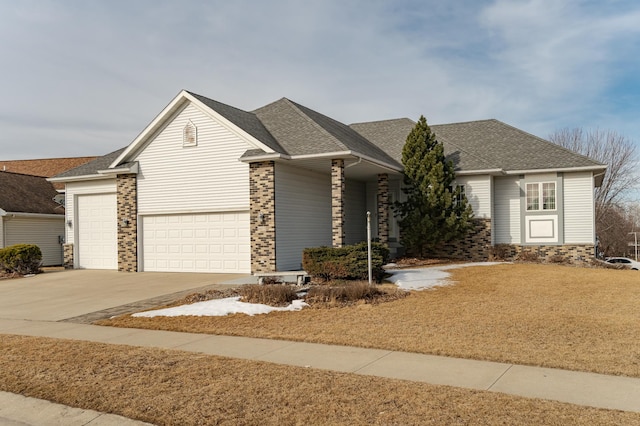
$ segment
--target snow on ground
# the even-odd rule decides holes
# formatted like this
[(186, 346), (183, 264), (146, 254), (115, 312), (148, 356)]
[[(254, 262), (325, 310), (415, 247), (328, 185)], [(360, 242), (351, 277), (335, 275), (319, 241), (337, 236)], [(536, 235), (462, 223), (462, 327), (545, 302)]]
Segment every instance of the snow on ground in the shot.
[[(275, 311), (297, 311), (308, 305), (302, 300), (296, 300), (286, 307), (274, 307), (262, 304), (256, 304), (241, 302), (239, 296), (201, 302), (169, 308), (132, 314), (136, 317), (146, 317), (165, 316), (169, 317), (180, 316), (223, 316), (236, 313), (243, 313), (249, 315), (264, 314)], [(498, 264), (498, 262), (480, 262), (409, 269), (387, 270), (392, 276), (388, 279), (404, 290), (419, 290), (452, 284), (448, 279), (450, 274), (445, 271), (470, 266), (489, 266)]]
[(304, 306), (308, 306), (303, 300), (296, 300), (286, 307), (274, 307), (262, 304), (256, 304), (239, 302), (240, 296), (193, 303), (192, 304), (133, 314), (134, 317), (146, 317), (165, 316), (169, 317), (180, 316), (223, 316), (235, 313), (243, 313), (248, 315), (265, 314), (274, 311), (294, 311), (301, 310)]
[(408, 290), (420, 290), (452, 284), (448, 279), (451, 274), (445, 271), (471, 266), (489, 266), (499, 264), (499, 262), (477, 262), (475, 263), (455, 264), (421, 268), (390, 270), (385, 271), (393, 275), (388, 279), (403, 289)]

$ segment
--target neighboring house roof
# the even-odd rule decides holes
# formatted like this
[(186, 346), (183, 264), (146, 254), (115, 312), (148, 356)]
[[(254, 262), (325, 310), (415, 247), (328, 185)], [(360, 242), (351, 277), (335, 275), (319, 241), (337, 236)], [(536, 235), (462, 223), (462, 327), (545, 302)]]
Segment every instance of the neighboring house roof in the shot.
[[(14, 160), (0, 161), (0, 170), (10, 172), (43, 177), (51, 177), (59, 174), (91, 161), (97, 158), (95, 155), (90, 157), (74, 157), (58, 158), (42, 159)], [(59, 190), (64, 190), (64, 184), (60, 183), (54, 183), (54, 187)]]
[(36, 176), (47, 177), (51, 177), (91, 161), (97, 158), (95, 155), (88, 157), (74, 157), (60, 158), (38, 159), (0, 161), (0, 170), (5, 171)]
[[(456, 171), (479, 171), (484, 170), (521, 171), (578, 168), (604, 168), (604, 165), (581, 155), (494, 119), (486, 120), (430, 126), (439, 141), (443, 143), (446, 156), (453, 161)], [(402, 119), (353, 124), (350, 126), (381, 147), (398, 161), (402, 161), (402, 148), (415, 123), (411, 120), (404, 118)]]
[(0, 171), (0, 208), (6, 212), (25, 213), (52, 214), (64, 215), (64, 207), (52, 200), (58, 193), (51, 183), (47, 181), (45, 177), (27, 175), (9, 172)]

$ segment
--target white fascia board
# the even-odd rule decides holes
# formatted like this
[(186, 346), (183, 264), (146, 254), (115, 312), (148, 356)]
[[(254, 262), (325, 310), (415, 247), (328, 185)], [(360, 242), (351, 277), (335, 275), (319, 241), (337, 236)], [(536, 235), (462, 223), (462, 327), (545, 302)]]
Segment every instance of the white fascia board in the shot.
[(515, 170), (505, 171), (505, 174), (509, 175), (532, 174), (548, 173), (559, 172), (569, 172), (592, 171), (604, 171), (607, 169), (607, 165), (596, 165), (592, 166), (572, 167), (563, 168), (541, 169)]
[(105, 179), (112, 178), (112, 176), (107, 176), (99, 174), (94, 174), (90, 175), (86, 175), (66, 177), (52, 178), (48, 178), (45, 180), (52, 182), (58, 182), (63, 183), (81, 181), (100, 180)]
[(22, 217), (45, 218), (61, 219), (65, 219), (65, 214), (48, 214), (36, 213), (14, 212), (4, 212), (6, 213), (5, 214), (1, 216)]
[(106, 175), (129, 174), (138, 174), (139, 170), (139, 166), (137, 162), (132, 165), (132, 166), (128, 167), (124, 167), (102, 170), (98, 170), (99, 175)]
[(256, 139), (240, 128), (213, 110), (183, 89), (154, 119), (134, 140), (108, 167), (113, 168), (125, 160), (143, 144), (144, 144), (148, 137), (153, 134), (157, 128), (181, 106), (187, 101), (196, 105), (204, 113), (219, 122), (228, 129), (244, 140), (250, 143), (250, 144), (267, 152), (274, 152), (272, 149)]
[(113, 162), (109, 166), (109, 168), (115, 167), (132, 152), (136, 150), (146, 139), (148, 135), (152, 134), (158, 125), (168, 116), (183, 103), (185, 99), (186, 91), (182, 90), (145, 128)]
[(199, 107), (202, 111), (204, 113), (220, 123), (229, 130), (255, 147), (269, 153), (274, 153), (274, 150), (251, 135), (218, 113), (196, 98), (187, 92), (183, 91), (185, 98)]
[(352, 151), (341, 151), (339, 152), (325, 153), (317, 154), (313, 154), (295, 155), (290, 157), (291, 160), (296, 160), (320, 158), (343, 159), (351, 157), (355, 157), (380, 166), (387, 169), (398, 172), (402, 172), (403, 168), (393, 165), (374, 159), (369, 156), (365, 155)]
[(239, 159), (241, 162), (248, 163), (259, 161), (263, 161), (276, 160), (285, 159), (290, 160), (291, 158), (290, 156), (273, 152), (275, 153), (267, 153), (258, 155), (243, 157)]
[(455, 174), (457, 176), (482, 175), (490, 175), (494, 176), (498, 175), (503, 175), (506, 173), (501, 169), (487, 169), (483, 170), (474, 170), (456, 171)]
[(4, 216), (8, 213), (7, 212), (0, 208), (0, 217), (3, 216)]

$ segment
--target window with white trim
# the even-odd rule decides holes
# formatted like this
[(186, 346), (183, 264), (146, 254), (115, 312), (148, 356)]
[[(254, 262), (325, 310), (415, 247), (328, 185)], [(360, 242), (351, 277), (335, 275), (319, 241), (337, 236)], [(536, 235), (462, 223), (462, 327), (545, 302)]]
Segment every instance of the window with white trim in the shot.
[(526, 183), (526, 211), (539, 211), (556, 210), (556, 182), (541, 182), (539, 183)]

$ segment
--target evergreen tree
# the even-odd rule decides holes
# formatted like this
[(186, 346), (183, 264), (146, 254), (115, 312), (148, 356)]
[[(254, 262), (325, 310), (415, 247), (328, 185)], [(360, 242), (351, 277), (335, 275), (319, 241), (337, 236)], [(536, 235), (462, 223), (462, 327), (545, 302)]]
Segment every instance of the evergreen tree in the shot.
[(444, 242), (448, 242), (461, 237), (470, 229), (473, 212), (460, 188), (452, 186), (455, 179), (453, 163), (445, 158), (443, 145), (436, 140), (436, 135), (432, 132), (425, 119), (422, 115), (408, 136), (402, 152), (402, 161), (404, 168), (404, 186), (403, 191), (406, 195), (406, 201), (394, 203), (399, 220), (401, 241), (409, 253), (422, 257), (433, 251), (435, 247)]

